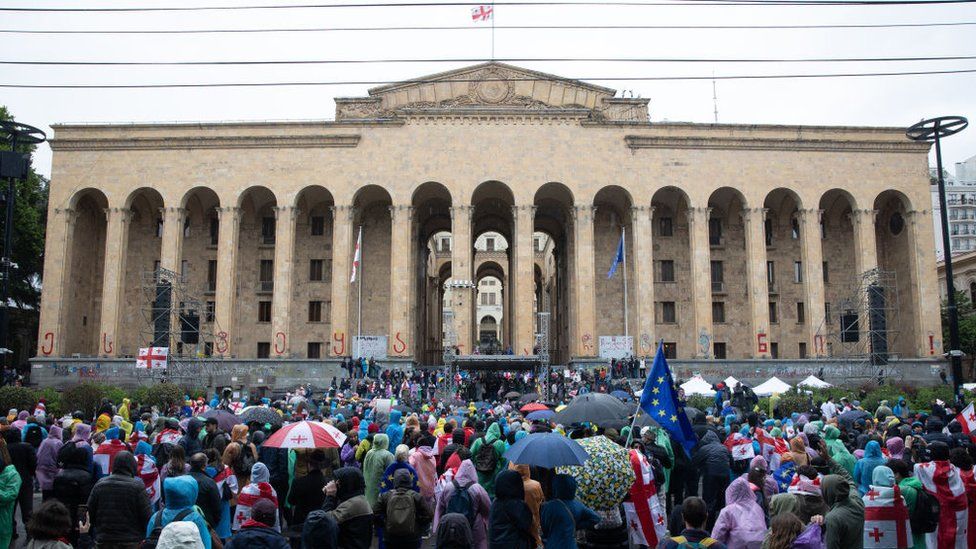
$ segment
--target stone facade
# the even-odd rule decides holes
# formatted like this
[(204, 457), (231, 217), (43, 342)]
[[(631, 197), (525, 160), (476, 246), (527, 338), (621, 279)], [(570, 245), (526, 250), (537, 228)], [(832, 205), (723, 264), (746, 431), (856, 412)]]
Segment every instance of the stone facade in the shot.
[[(833, 352), (839, 303), (853, 292), (861, 273), (878, 267), (897, 273), (899, 339), (892, 351), (905, 360), (941, 356), (938, 302), (924, 297), (936, 293), (926, 145), (907, 141), (901, 128), (728, 125), (648, 122), (647, 100), (616, 98), (613, 90), (493, 62), (369, 90), (369, 97), (338, 99), (335, 122), (56, 125), (38, 360), (47, 364), (60, 357), (128, 357), (147, 344), (146, 298), (139, 286), (155, 264), (182, 274), (187, 290), (213, 311), (200, 331), (214, 335), (185, 353), (212, 354), (228, 359), (331, 360), (350, 353), (356, 333), (388, 336), (388, 356), (423, 364), (436, 363), (443, 346), (440, 306), (443, 280), (468, 281), (451, 296), (451, 326), (461, 353), (470, 352), (478, 330), (475, 283), (487, 272), (472, 243), (487, 231), (498, 232), (510, 246), (496, 260), (504, 289), (502, 338), (519, 354), (533, 352), (539, 311), (550, 311), (550, 342), (560, 362), (594, 362), (601, 335), (633, 335), (636, 354), (652, 354), (659, 339), (681, 360), (828, 358)], [(623, 272), (607, 277), (622, 231), (626, 234), (628, 319), (624, 319)], [(538, 257), (532, 235), (542, 232), (551, 239), (550, 258)], [(362, 227), (360, 278), (350, 283), (353, 251)], [(447, 231), (453, 242), (449, 252), (439, 252), (431, 237)], [(362, 283), (362, 316), (356, 305)]]

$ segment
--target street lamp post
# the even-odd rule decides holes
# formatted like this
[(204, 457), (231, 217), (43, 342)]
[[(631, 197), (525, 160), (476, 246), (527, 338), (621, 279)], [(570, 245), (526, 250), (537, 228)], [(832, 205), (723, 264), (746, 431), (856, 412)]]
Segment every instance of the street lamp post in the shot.
[(921, 121), (906, 130), (907, 138), (916, 141), (934, 142), (937, 167), (937, 175), (940, 209), (940, 214), (945, 265), (947, 296), (947, 303), (950, 341), (949, 356), (952, 370), (954, 394), (958, 392), (962, 377), (961, 366), (962, 353), (960, 349), (958, 321), (958, 315), (953, 278), (951, 244), (949, 233), (947, 205), (941, 153), (941, 138), (955, 134), (965, 129), (968, 125), (968, 120), (961, 116), (945, 116)]
[(0, 133), (7, 134), (10, 151), (0, 151), (0, 179), (6, 179), (7, 184), (3, 197), (5, 204), (5, 219), (3, 237), (3, 253), (0, 259), (0, 275), (2, 279), (0, 286), (0, 386), (6, 382), (7, 357), (13, 355), (9, 348), (9, 315), (10, 271), (15, 266), (12, 261), (12, 236), (17, 182), (26, 179), (29, 173), (29, 153), (21, 153), (16, 150), (18, 146), (39, 144), (46, 140), (45, 132), (35, 127), (12, 121), (0, 121)]

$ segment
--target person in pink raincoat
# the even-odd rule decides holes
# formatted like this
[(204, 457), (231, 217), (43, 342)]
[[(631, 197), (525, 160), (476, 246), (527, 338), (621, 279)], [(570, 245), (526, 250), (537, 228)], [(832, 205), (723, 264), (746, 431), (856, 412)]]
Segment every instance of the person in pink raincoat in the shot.
[(474, 518), (472, 528), (474, 544), (473, 549), (488, 549), (487, 531), (491, 505), (491, 501), (485, 489), (479, 485), (477, 472), (471, 460), (463, 460), (451, 483), (446, 485), (437, 498), (434, 517), (433, 528), (435, 532), (441, 517), (447, 513), (448, 506), (456, 490), (455, 484), (467, 489), (472, 503)]
[(436, 458), (432, 447), (434, 443), (433, 437), (427, 437), (427, 439), (422, 439), (420, 445), (411, 450), (408, 461), (417, 473), (419, 486), (421, 495), (428, 503), (432, 508), (435, 502), (434, 497), (434, 487), (437, 479)]
[(740, 477), (732, 482), (726, 490), (725, 496), (726, 504), (720, 513), (712, 530), (712, 537), (725, 545), (730, 549), (759, 549), (765, 537), (766, 527), (764, 512), (757, 502), (752, 486), (747, 479)]

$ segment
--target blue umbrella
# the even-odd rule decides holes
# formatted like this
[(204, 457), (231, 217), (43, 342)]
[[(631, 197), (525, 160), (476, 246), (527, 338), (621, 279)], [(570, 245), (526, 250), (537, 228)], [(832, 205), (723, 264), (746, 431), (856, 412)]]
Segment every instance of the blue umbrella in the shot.
[(525, 418), (531, 421), (538, 420), (547, 420), (551, 418), (555, 415), (555, 412), (551, 410), (538, 410), (529, 413)]
[(565, 465), (583, 465), (589, 458), (587, 451), (577, 442), (557, 433), (532, 433), (513, 444), (505, 453), (504, 457), (514, 463), (519, 464), (532, 465), (545, 468), (552, 468)]
[(619, 399), (624, 402), (627, 402), (633, 399), (629, 394), (622, 390), (618, 390), (611, 391), (611, 395)]

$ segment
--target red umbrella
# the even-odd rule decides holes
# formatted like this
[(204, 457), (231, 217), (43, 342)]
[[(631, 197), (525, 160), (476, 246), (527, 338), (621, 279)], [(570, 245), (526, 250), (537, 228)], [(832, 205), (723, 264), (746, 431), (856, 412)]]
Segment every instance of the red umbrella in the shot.
[(340, 448), (347, 437), (333, 426), (320, 422), (302, 421), (287, 425), (270, 436), (263, 445), (267, 447), (284, 448)]
[(520, 409), (521, 413), (526, 413), (543, 410), (549, 410), (549, 408), (543, 404), (535, 402), (536, 403), (531, 403), (527, 404)]

